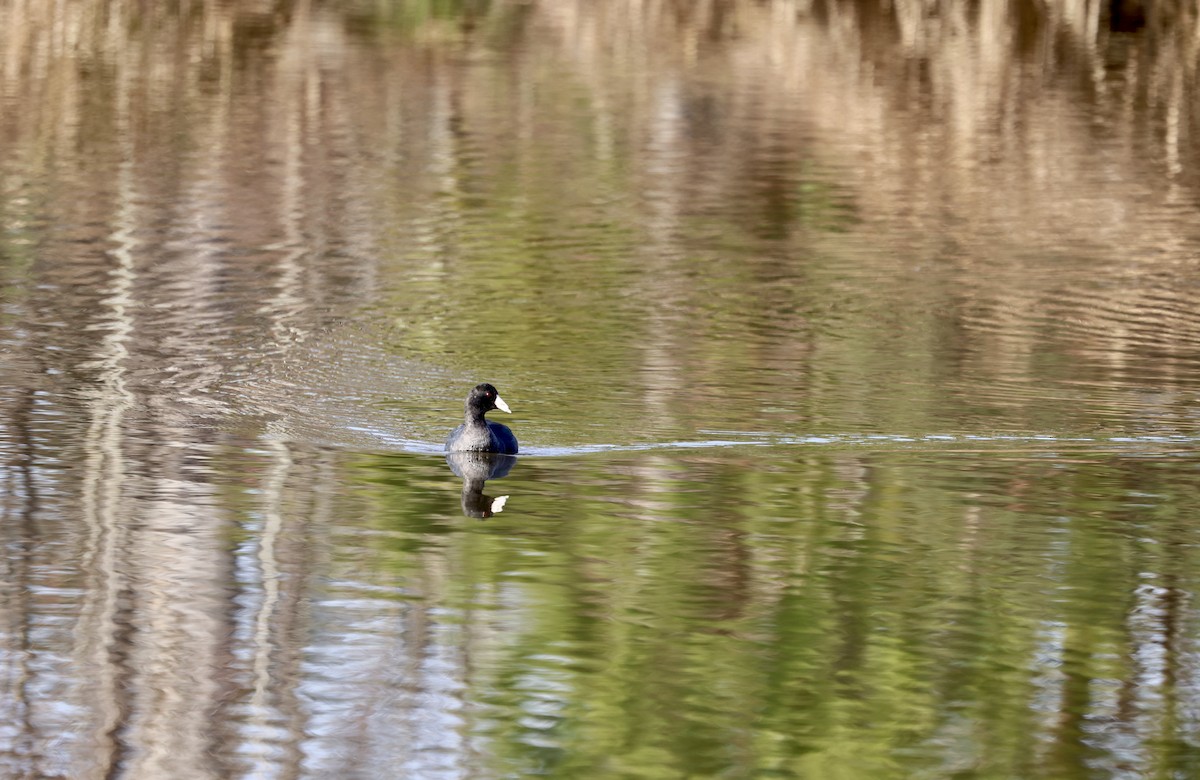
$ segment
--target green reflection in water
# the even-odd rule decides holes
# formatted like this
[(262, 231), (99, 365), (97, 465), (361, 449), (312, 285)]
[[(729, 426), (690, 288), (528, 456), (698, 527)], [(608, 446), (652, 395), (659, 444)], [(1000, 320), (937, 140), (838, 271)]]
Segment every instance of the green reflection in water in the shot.
[(486, 522), (457, 516), (454, 477), (439, 483), (437, 459), (390, 455), (361, 462), (379, 528), (407, 541), (380, 559), (362, 576), (416, 583), (431, 598), (460, 629), (470, 665), (467, 731), (484, 740), (496, 776), (615, 777), (1087, 777), (1129, 761), (1193, 765), (1200, 756), (1179, 710), (1195, 696), (1177, 685), (1193, 668), (1198, 531), (1178, 509), (1200, 486), (1195, 467), (1188, 461), (1087, 454), (1066, 462), (1033, 454), (768, 450), (624, 454), (557, 459), (526, 458), (487, 492), (512, 495), (505, 511)]

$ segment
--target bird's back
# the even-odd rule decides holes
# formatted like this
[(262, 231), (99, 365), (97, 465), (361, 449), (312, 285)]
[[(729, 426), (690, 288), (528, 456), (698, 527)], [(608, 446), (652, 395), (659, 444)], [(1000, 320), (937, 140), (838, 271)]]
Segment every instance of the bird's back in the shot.
[(489, 421), (487, 424), (491, 436), (493, 447), (492, 451), (503, 454), (514, 455), (518, 453), (518, 443), (516, 438), (509, 427), (503, 424)]

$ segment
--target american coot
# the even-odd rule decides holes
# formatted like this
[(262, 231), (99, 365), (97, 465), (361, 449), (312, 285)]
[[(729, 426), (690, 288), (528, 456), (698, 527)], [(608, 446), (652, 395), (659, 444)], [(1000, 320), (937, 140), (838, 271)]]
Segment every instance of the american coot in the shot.
[(485, 382), (474, 387), (465, 401), (465, 422), (451, 432), (446, 442), (445, 450), (449, 452), (489, 452), (514, 455), (518, 452), (517, 439), (509, 428), (502, 424), (485, 420), (484, 414), (494, 408), (511, 414), (509, 407), (500, 397), (495, 387)]

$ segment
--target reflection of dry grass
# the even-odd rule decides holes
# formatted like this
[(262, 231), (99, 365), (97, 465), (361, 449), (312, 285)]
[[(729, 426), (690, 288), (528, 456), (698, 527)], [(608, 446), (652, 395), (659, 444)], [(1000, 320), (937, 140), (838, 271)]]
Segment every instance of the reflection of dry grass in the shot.
[[(252, 269), (272, 287), (263, 301), (246, 302), (281, 338), (300, 332), (325, 268), (307, 265), (304, 246), (352, 244), (360, 260), (391, 240), (406, 247), (405, 273), (436, 282), (464, 232), (462, 203), (510, 174), (523, 194), (588, 202), (567, 184), (620, 180), (650, 237), (648, 281), (636, 294), (655, 296), (658, 311), (684, 306), (679, 265), (699, 225), (783, 243), (818, 241), (821, 230), (849, 213), (918, 256), (952, 244), (951, 262), (1006, 272), (1005, 301), (986, 303), (1013, 315), (1044, 304), (1046, 278), (1037, 270), (1044, 257), (1095, 257), (1095, 262), (1067, 263), (1058, 278), (1083, 283), (1102, 265), (1123, 279), (1118, 310), (1161, 287), (1161, 280), (1137, 281), (1191, 257), (1179, 219), (1195, 202), (1196, 68), (1200, 15), (1186, 2), (1124, 3), (1126, 17), (1114, 25), (1109, 3), (1081, 0), (1054, 3), (788, 0), (725, 2), (543, 0), (537, 4), (497, 3), (469, 24), (432, 16), (413, 27), (311, 4), (211, 3), (181, 14), (147, 3), (17, 3), (0, 9), (0, 96), (0, 134), (10, 176), (24, 181), (58, 165), (81, 190), (108, 192), (121, 156), (133, 155), (133, 201), (172, 204), (170, 216), (146, 208), (145, 220), (168, 219), (200, 241), (215, 231), (241, 245), (272, 248), (222, 270), (218, 253), (154, 267), (156, 296), (175, 289), (185, 306), (197, 307), (196, 290)], [(65, 226), (104, 223), (109, 201), (57, 199), (48, 220)], [(360, 299), (382, 269), (346, 262)], [(175, 165), (184, 193), (169, 191), (159, 164)], [(370, 177), (353, 173), (344, 161), (369, 160)], [(1111, 29), (1141, 25), (1135, 35)]]
[[(803, 123), (844, 134), (846, 162), (873, 192), (887, 194), (923, 180), (934, 212), (948, 199), (970, 204), (978, 188), (1023, 187), (1037, 204), (1021, 217), (1061, 219), (1061, 198), (1037, 198), (1035, 191), (1073, 181), (1080, 189), (1093, 186), (1097, 142), (1129, 147), (1127, 156), (1104, 155), (1105, 163), (1130, 166), (1108, 174), (1138, 176), (1140, 167), (1157, 167), (1179, 184), (1191, 182), (1190, 144), (1197, 111), (1191, 106), (1200, 28), (1194, 8), (1186, 3), (1153, 3), (1138, 37), (1108, 32), (1108, 4), (1085, 0), (1039, 6), (991, 0), (978, 4), (910, 0), (876, 4), (781, 0), (766, 3), (676, 2), (583, 3), (559, 0), (540, 3), (524, 26), (556, 36), (589, 93), (596, 137), (609, 145), (596, 151), (612, 155), (615, 127), (629, 124), (644, 136), (633, 148), (663, 186), (684, 187), (694, 200), (698, 188), (729, 186), (745, 168), (744, 161), (767, 136), (800, 145)], [(26, 4), (0, 11), (0, 87), (11, 110), (0, 116), (9, 143), (71, 144), (93, 138), (116, 105), (150, 116), (162, 111), (204, 113), (232, 128), (246, 126), (247, 115), (214, 110), (247, 89), (248, 65), (269, 50), (271, 73), (259, 97), (278, 109), (262, 116), (261, 137), (284, 146), (310, 143), (314, 132), (343, 145), (355, 126), (385, 134), (400, 86), (415, 83), (404, 68), (419, 67), (431, 118), (463, 75), (456, 60), (436, 56), (392, 59), (364, 81), (362, 44), (338, 13), (299, 5), (270, 14), (253, 4), (207, 5), (182, 17), (149, 4)], [(442, 18), (411, 33), (413, 49), (485, 48), (484, 35), (466, 39)], [(697, 108), (707, 86), (721, 89), (718, 120), (728, 129), (722, 143), (696, 144)], [(1111, 209), (1091, 207), (1078, 228), (1089, 235), (1112, 228)], [(515, 56), (510, 62), (521, 82), (537, 79), (538, 58)], [(130, 102), (113, 102), (111, 72), (124, 71)], [(528, 122), (526, 93), (517, 93), (507, 123)], [(546, 146), (519, 127), (530, 154)], [(667, 169), (690, 178), (674, 185), (657, 175)], [(1080, 105), (1098, 103), (1101, 129)], [(686, 163), (700, 155), (706, 160), (704, 177)]]
[[(740, 171), (753, 170), (759, 146), (770, 142), (793, 146), (796, 159), (812, 153), (838, 160), (835, 175), (852, 187), (859, 214), (881, 231), (880, 246), (900, 240), (924, 245), (896, 247), (914, 259), (941, 255), (966, 270), (953, 295), (965, 304), (961, 322), (986, 366), (1025, 375), (1038, 345), (1051, 338), (1129, 381), (1140, 374), (1168, 380), (1200, 342), (1200, 327), (1177, 313), (1195, 308), (1194, 294), (1178, 287), (1193, 265), (1194, 241), (1181, 230), (1196, 204), (1195, 99), (1200, 22), (1192, 3), (1155, 4), (1138, 20), (1136, 4), (1126, 3), (1127, 19), (1111, 19), (1107, 2), (1065, 2), (1039, 6), (996, 1), (973, 4), (946, 2), (689, 4), (685, 11), (673, 3), (608, 4), (549, 3), (544, 12), (603, 106), (624, 100), (623, 110), (651, 140), (641, 144), (642, 164), (678, 224), (709, 186), (735, 201)], [(698, 140), (687, 106), (716, 82), (720, 131)], [(634, 87), (614, 87), (611, 74), (627, 64), (633, 74)], [(896, 272), (894, 252), (878, 255), (880, 278)], [(667, 236), (685, 231), (667, 220), (658, 225)], [(774, 172), (790, 156), (773, 149)], [(1118, 30), (1142, 24), (1136, 35)], [(814, 152), (812, 137), (826, 142)]]
[[(605, 4), (547, 3), (544, 11), (592, 83), (611, 82), (613, 68), (647, 73), (646, 82), (669, 83), (687, 71), (746, 83), (732, 94), (753, 100), (756, 92), (772, 107), (800, 100), (804, 119), (845, 131), (872, 161), (905, 166), (891, 175), (912, 174), (911, 166), (950, 165), (963, 177), (1008, 155), (1026, 157), (1022, 177), (1037, 184), (1060, 176), (1059, 165), (1089, 165), (1097, 156), (1089, 118), (1079, 105), (1099, 100), (1109, 135), (1143, 136), (1134, 122), (1162, 122), (1158, 144), (1128, 158), (1129, 165), (1156, 158), (1172, 164), (1167, 172), (1180, 173), (1180, 136), (1186, 132), (1197, 36), (1195, 14), (1180, 4), (1173, 14), (1159, 4), (1140, 37), (1110, 33), (1101, 25), (1100, 2), (1064, 2), (1044, 11), (997, 0), (980, 4), (909, 2), (879, 4), (797, 2), (689, 5), (685, 13), (674, 3)], [(643, 87), (636, 95), (652, 102), (664, 93)], [(762, 104), (741, 106), (735, 103), (727, 108), (762, 114)], [(655, 41), (675, 41), (673, 46), (656, 46)], [(1130, 111), (1144, 104), (1152, 112)], [(928, 160), (913, 159), (924, 151)]]

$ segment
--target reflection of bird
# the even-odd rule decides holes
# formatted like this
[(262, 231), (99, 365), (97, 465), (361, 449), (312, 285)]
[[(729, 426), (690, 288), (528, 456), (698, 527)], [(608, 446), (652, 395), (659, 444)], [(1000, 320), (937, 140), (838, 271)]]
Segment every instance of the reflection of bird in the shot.
[(514, 455), (519, 451), (516, 437), (508, 427), (499, 423), (487, 421), (484, 416), (489, 410), (498, 409), (511, 414), (509, 407), (500, 397), (495, 387), (485, 382), (474, 387), (466, 399), (464, 423), (453, 430), (446, 441), (445, 450), (449, 452), (487, 452)]
[(463, 479), (461, 499), (463, 513), (469, 517), (486, 518), (502, 511), (508, 496), (501, 496), (494, 499), (483, 494), (484, 483), (489, 479), (506, 477), (517, 459), (510, 455), (494, 453), (465, 451), (448, 453), (446, 457), (453, 473)]

